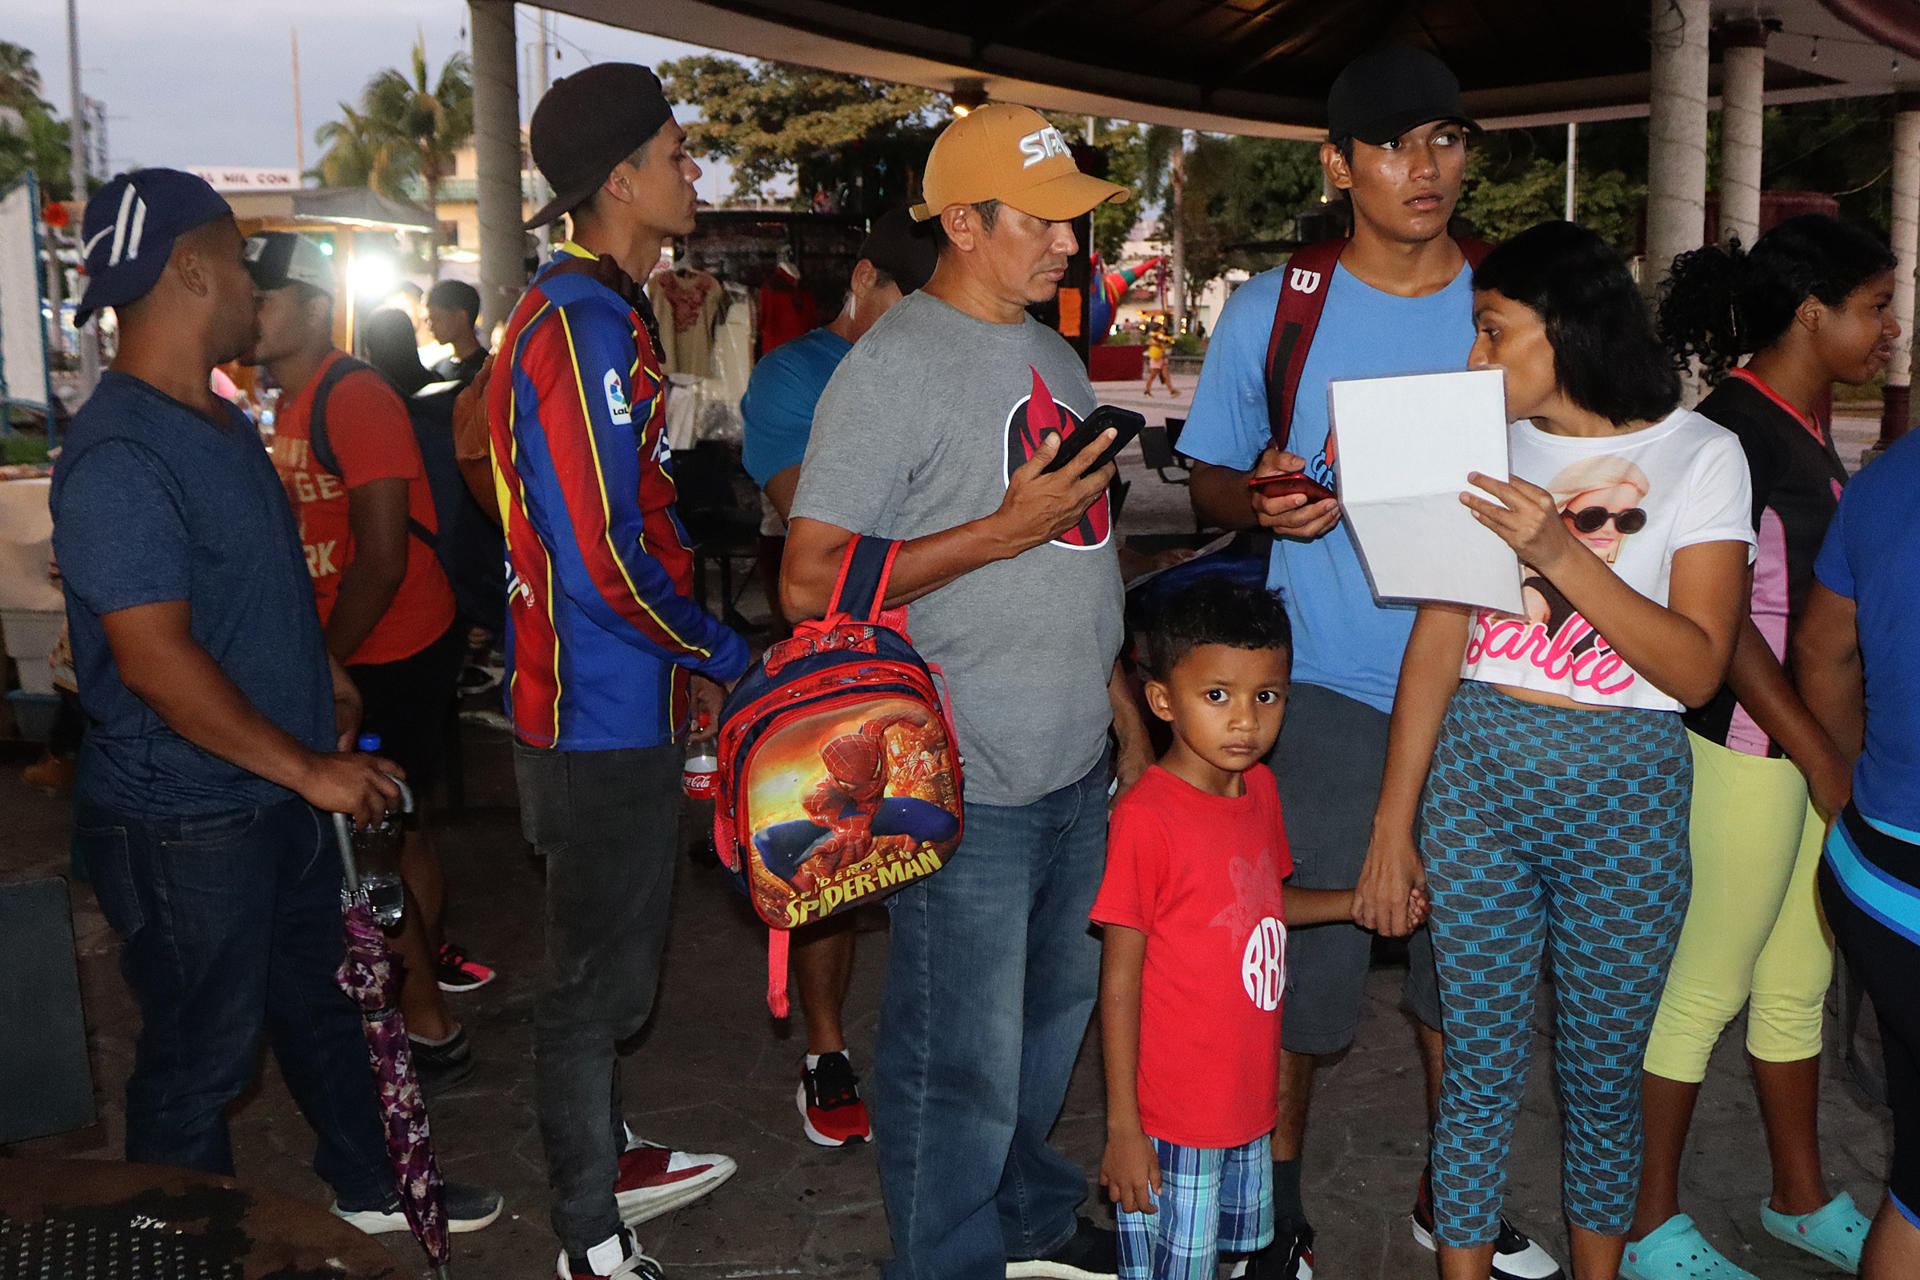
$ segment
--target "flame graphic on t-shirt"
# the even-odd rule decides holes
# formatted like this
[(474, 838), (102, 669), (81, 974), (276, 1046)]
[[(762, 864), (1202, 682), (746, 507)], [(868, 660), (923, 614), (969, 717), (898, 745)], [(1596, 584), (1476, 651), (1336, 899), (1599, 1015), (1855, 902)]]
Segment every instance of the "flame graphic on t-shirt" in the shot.
[[(1008, 415), (1003, 473), (1008, 477), (1030, 460), (1041, 447), (1048, 433), (1056, 433), (1064, 443), (1081, 421), (1073, 412), (1054, 398), (1037, 369), (1030, 366), (1032, 378), (1030, 395), (1013, 406)], [(1109, 495), (1103, 492), (1087, 510), (1075, 527), (1055, 539), (1051, 545), (1077, 549), (1097, 548), (1107, 543), (1111, 530)]]

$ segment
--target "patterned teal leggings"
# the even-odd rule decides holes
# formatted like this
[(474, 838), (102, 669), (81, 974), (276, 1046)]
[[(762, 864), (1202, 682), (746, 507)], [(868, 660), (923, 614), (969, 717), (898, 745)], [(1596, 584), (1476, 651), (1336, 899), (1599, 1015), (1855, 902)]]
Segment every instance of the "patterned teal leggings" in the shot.
[(1435, 751), (1423, 813), (1423, 847), (1446, 1041), (1440, 1111), (1433, 1147), (1433, 1204), (1440, 1241), (1465, 1248), (1495, 1239), (1504, 1187), (1504, 1163), (1528, 1068), (1535, 991), (1545, 955), (1554, 983), (1557, 1080), (1565, 1127), (1563, 1206), (1572, 1224), (1606, 1235), (1623, 1235), (1631, 1220), (1641, 1165), (1641, 1078), (1644, 1053), (1690, 892), (1686, 837), (1692, 763), (1678, 714), (1653, 711), (1576, 711), (1522, 702), (1479, 682), (1463, 681), (1451, 704)]

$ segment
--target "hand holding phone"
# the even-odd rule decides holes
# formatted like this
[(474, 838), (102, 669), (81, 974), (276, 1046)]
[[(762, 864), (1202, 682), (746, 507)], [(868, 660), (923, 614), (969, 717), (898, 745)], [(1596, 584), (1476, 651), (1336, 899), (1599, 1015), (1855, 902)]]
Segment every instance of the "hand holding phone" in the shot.
[(1059, 470), (1095, 443), (1103, 432), (1113, 428), (1116, 436), (1084, 470), (1092, 471), (1111, 462), (1125, 445), (1135, 438), (1145, 423), (1144, 415), (1116, 405), (1099, 405), (1061, 443), (1054, 457), (1042, 470), (1043, 475)]
[(1306, 497), (1310, 503), (1335, 498), (1335, 493), (1309, 477), (1302, 471), (1293, 471), (1250, 476), (1248, 486), (1261, 492), (1266, 497), (1278, 497), (1298, 494)]

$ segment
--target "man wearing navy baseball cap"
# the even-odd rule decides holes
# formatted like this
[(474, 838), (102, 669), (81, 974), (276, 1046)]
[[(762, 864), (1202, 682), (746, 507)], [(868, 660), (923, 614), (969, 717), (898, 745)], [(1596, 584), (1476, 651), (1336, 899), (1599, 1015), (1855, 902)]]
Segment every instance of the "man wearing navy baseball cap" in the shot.
[[(82, 229), (88, 283), (78, 318), (114, 307), (121, 341), (114, 363), (71, 423), (50, 497), (81, 699), (94, 726), (82, 748), (73, 839), (91, 868), (102, 911), (123, 942), (123, 966), (143, 1019), (127, 1095), (127, 1159), (233, 1175), (225, 1110), (254, 1083), (261, 1040), (270, 1041), (289, 1089), (319, 1138), (314, 1169), (336, 1192), (335, 1212), (367, 1232), (404, 1230), (356, 1008), (332, 981), (342, 954), (339, 865), (327, 812), (373, 821), (398, 800), (391, 762), (350, 752), (361, 709), (351, 681), (326, 655), (299, 538), (276, 472), (250, 419), (209, 390), (212, 368), (242, 355), (255, 341), (254, 289), (230, 206), (201, 179), (175, 170), (146, 169), (116, 176), (88, 202)], [(496, 1194), (453, 1184), (446, 1203), (455, 1231), (487, 1225), (501, 1210)]]

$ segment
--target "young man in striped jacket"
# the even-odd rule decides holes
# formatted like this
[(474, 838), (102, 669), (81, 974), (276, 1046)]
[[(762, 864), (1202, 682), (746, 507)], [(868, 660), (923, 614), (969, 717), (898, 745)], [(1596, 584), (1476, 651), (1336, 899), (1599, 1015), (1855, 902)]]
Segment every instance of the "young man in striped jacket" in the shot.
[(735, 1171), (729, 1157), (688, 1155), (635, 1141), (620, 1120), (617, 1044), (640, 1031), (651, 1011), (667, 924), (676, 843), (681, 734), (714, 732), (724, 684), (738, 678), (750, 661), (745, 643), (691, 598), (692, 554), (675, 512), (670, 457), (664, 441), (664, 386), (651, 314), (640, 288), (666, 239), (693, 230), (697, 169), (653, 73), (633, 64), (600, 64), (553, 84), (532, 117), (531, 154), (558, 195), (528, 226), (571, 215), (571, 233), (511, 314), (487, 391), (491, 449), (508, 556), (508, 710), (516, 729), (516, 766), (524, 830), (547, 863), (547, 978), (535, 1014), (535, 1103), (547, 1156), (561, 1277), (660, 1277), (659, 1264), (639, 1253), (626, 1227), (703, 1195)]

